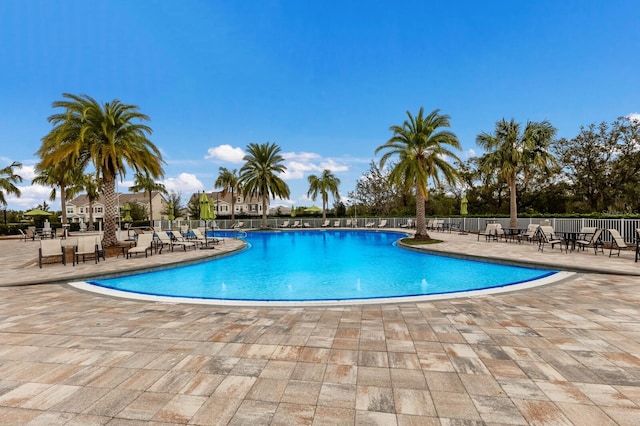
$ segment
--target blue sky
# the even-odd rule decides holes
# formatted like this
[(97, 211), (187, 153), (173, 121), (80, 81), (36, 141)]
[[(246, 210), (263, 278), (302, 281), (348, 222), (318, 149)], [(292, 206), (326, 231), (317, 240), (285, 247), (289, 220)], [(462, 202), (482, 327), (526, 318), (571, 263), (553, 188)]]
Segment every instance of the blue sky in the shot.
[[(329, 167), (342, 181), (340, 192), (345, 197), (374, 158), (374, 150), (390, 138), (389, 126), (404, 122), (407, 109), (415, 114), (422, 105), (428, 113), (436, 108), (451, 116), (452, 129), (462, 143), (461, 159), (480, 153), (474, 141), (477, 133), (493, 130), (495, 122), (504, 117), (522, 122), (548, 119), (558, 130), (558, 136), (572, 138), (582, 126), (640, 112), (640, 32), (638, 22), (640, 3), (636, 1), (463, 1), (455, 2), (397, 1), (135, 1), (14, 1), (0, 2), (0, 168), (15, 160), (23, 163), (22, 198), (7, 197), (10, 209), (29, 209), (47, 199), (50, 189), (30, 185), (40, 139), (51, 129), (46, 118), (55, 111), (50, 107), (64, 93), (87, 94), (102, 102), (118, 99), (137, 106), (151, 118), (152, 140), (161, 150), (166, 161), (164, 185), (185, 195), (198, 190), (211, 191), (220, 166), (238, 169), (247, 143), (274, 142), (281, 146), (289, 168), (285, 178), (291, 189), (291, 200), (277, 200), (271, 205), (309, 205), (307, 177)], [(118, 188), (131, 186), (131, 175)]]

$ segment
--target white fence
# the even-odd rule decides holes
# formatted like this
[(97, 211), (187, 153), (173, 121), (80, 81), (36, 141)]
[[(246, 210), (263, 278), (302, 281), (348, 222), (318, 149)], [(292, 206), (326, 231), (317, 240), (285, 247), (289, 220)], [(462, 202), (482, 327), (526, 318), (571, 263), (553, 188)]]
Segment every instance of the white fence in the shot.
[[(547, 221), (558, 232), (577, 232), (583, 227), (594, 227), (604, 229), (617, 229), (627, 242), (634, 242), (636, 238), (636, 229), (640, 228), (640, 219), (601, 219), (579, 218), (519, 218), (517, 227), (525, 230), (530, 223), (538, 224)], [(397, 228), (406, 227), (408, 220), (413, 218), (383, 217), (374, 218), (364, 217), (356, 218), (328, 218), (329, 223), (328, 228), (345, 227), (350, 226), (360, 228), (370, 227), (378, 228), (382, 220), (386, 221), (386, 228)], [(444, 229), (460, 229), (473, 234), (485, 229), (487, 223), (500, 223), (504, 229), (509, 227), (510, 218), (472, 218), (450, 217), (433, 217), (426, 220), (435, 219), (444, 220)], [(155, 227), (166, 230), (179, 229), (181, 225), (187, 225), (191, 228), (204, 227), (213, 227), (213, 221), (219, 229), (230, 229), (233, 223), (230, 219), (217, 219), (206, 224), (202, 221), (193, 220), (155, 221)], [(322, 228), (323, 222), (321, 218), (272, 217), (267, 219), (267, 226), (273, 228), (279, 228), (287, 223), (291, 225), (298, 220), (300, 226), (311, 228)], [(235, 220), (243, 223), (243, 229), (259, 228), (262, 223), (261, 218), (245, 218)], [(605, 231), (603, 235), (604, 241), (610, 241), (610, 235)]]

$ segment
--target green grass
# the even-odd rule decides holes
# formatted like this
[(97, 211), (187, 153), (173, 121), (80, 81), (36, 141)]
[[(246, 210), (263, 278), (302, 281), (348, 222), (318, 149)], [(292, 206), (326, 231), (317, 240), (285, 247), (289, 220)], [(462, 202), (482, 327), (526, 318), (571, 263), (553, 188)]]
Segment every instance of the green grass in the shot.
[(442, 240), (432, 239), (433, 240), (423, 241), (417, 241), (413, 238), (404, 238), (399, 241), (404, 244), (413, 246), (424, 245), (440, 243), (442, 242)]

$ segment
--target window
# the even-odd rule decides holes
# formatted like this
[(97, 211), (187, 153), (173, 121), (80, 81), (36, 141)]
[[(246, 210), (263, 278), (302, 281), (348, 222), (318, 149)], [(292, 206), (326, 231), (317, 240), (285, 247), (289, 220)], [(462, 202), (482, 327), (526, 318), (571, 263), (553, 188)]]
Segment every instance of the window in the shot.
[(73, 214), (74, 209), (72, 208), (74, 207), (67, 207), (67, 214)]
[(237, 201), (235, 202), (239, 203), (242, 203), (242, 198), (241, 197), (237, 197)]
[(79, 212), (82, 213), (84, 212), (82, 207), (80, 207)]
[(102, 207), (98, 207), (97, 209), (96, 207), (96, 212), (101, 213), (103, 212), (103, 208)]

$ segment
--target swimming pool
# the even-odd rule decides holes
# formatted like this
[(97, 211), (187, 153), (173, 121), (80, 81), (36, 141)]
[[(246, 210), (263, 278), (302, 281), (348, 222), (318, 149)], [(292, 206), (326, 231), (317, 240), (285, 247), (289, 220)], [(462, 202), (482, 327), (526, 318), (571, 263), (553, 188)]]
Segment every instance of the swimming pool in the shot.
[(341, 230), (247, 232), (248, 248), (236, 254), (196, 264), (114, 278), (89, 281), (93, 285), (134, 293), (186, 298), (255, 301), (320, 301), (392, 298), (451, 293), (506, 286), (538, 279), (552, 275), (555, 271), (465, 260), (423, 253), (398, 247), (395, 242), (406, 235), (401, 233)]

